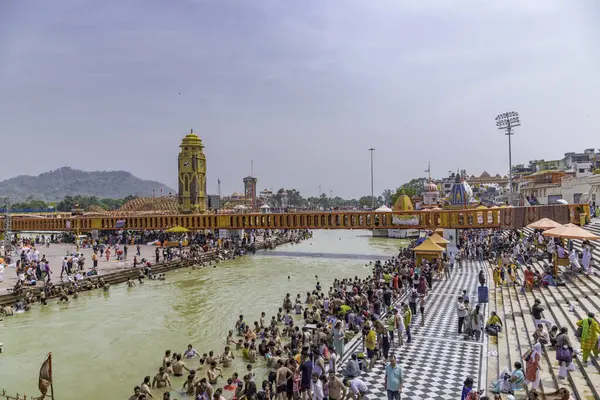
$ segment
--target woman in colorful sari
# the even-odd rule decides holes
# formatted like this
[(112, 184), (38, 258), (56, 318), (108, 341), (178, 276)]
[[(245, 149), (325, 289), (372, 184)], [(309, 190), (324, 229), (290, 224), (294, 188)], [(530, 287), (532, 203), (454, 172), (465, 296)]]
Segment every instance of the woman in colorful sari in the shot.
[(508, 266), (509, 284), (511, 286), (515, 286), (517, 282), (516, 267), (516, 266), (512, 265), (512, 264)]
[(533, 289), (534, 281), (534, 274), (530, 267), (527, 267), (524, 272), (525, 282), (525, 288), (531, 290)]
[(464, 381), (461, 396), (461, 400), (478, 400), (479, 398), (479, 392), (473, 388), (474, 384), (474, 382), (472, 378), (469, 377)]
[(420, 276), (419, 280), (418, 289), (418, 293), (421, 295), (426, 295), (427, 293), (427, 282), (424, 276)]
[(333, 345), (337, 354), (340, 355), (340, 360), (344, 353), (344, 347), (345, 331), (343, 326), (342, 321), (338, 320), (333, 328), (332, 333)]
[(542, 346), (538, 340), (534, 345), (531, 354), (527, 357), (526, 361), (526, 365), (525, 378), (527, 383), (531, 383), (531, 388), (537, 390), (539, 386), (540, 380), (540, 374), (542, 354)]
[(496, 287), (499, 287), (501, 284), (502, 283), (500, 275), (500, 269), (497, 265), (493, 270), (493, 279)]
[(491, 383), (492, 392), (497, 393), (512, 393), (516, 390), (522, 389), (525, 381), (525, 376), (520, 362), (515, 362), (514, 366), (515, 370), (511, 373), (507, 368), (500, 374), (499, 379)]
[(489, 319), (486, 324), (486, 331), (489, 335), (493, 336), (497, 336), (500, 331), (502, 330), (502, 326), (503, 326), (502, 322), (496, 313), (496, 312), (492, 311)]
[(593, 353), (595, 357), (598, 357), (600, 352), (599, 350), (598, 343), (600, 331), (600, 327), (598, 323), (594, 318), (594, 313), (589, 313), (587, 318), (581, 320), (577, 322), (577, 326), (582, 327), (581, 341), (582, 355), (582, 359), (584, 364), (588, 364), (588, 359), (591, 352)]

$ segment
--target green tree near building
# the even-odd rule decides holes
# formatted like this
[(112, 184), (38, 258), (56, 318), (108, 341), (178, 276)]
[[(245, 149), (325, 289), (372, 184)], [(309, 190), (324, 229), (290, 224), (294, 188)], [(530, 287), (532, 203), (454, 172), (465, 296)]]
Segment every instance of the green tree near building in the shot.
[(399, 196), (404, 194), (411, 198), (417, 196), (421, 195), (424, 189), (424, 186), (427, 182), (428, 178), (415, 178), (397, 188), (395, 192), (391, 196), (391, 200), (390, 204), (393, 205), (397, 200)]

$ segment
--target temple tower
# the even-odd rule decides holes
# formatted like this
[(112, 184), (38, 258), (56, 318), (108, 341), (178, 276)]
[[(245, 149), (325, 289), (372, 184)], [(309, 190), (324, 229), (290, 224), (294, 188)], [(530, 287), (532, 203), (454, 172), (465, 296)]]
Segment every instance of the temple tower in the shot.
[(257, 178), (250, 176), (243, 179), (245, 191), (245, 201), (249, 204), (251, 209), (255, 210), (258, 208), (257, 203), (257, 195), (256, 191), (257, 183)]
[(180, 211), (184, 213), (200, 213), (205, 212), (207, 208), (206, 197), (206, 158), (203, 152), (204, 147), (200, 138), (191, 130), (189, 134), (184, 137), (180, 146), (181, 150), (178, 157), (178, 202)]

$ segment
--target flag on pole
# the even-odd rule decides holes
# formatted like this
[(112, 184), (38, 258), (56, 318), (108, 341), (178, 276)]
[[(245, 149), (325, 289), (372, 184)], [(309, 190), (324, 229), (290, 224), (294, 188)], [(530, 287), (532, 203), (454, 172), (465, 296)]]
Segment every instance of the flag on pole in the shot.
[(48, 354), (41, 367), (39, 373), (39, 389), (42, 395), (42, 399), (47, 395), (48, 390), (52, 383), (52, 360), (51, 353)]

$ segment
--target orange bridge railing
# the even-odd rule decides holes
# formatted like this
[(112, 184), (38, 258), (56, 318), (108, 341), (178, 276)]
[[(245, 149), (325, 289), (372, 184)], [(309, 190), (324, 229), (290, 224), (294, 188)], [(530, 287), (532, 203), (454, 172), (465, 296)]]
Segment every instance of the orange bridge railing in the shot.
[[(68, 231), (117, 230), (122, 228), (132, 230), (153, 230), (164, 229), (179, 225), (191, 230), (216, 229), (423, 229), (449, 228), (462, 229), (487, 228), (499, 228), (518, 229), (542, 217), (548, 217), (562, 223), (572, 222), (579, 224), (581, 214), (589, 213), (589, 205), (561, 205), (488, 209), (441, 210), (390, 212), (358, 211), (316, 211), (281, 213), (203, 214), (116, 216), (75, 216), (67, 218), (11, 217), (12, 231)], [(0, 232), (5, 224), (0, 220)]]

